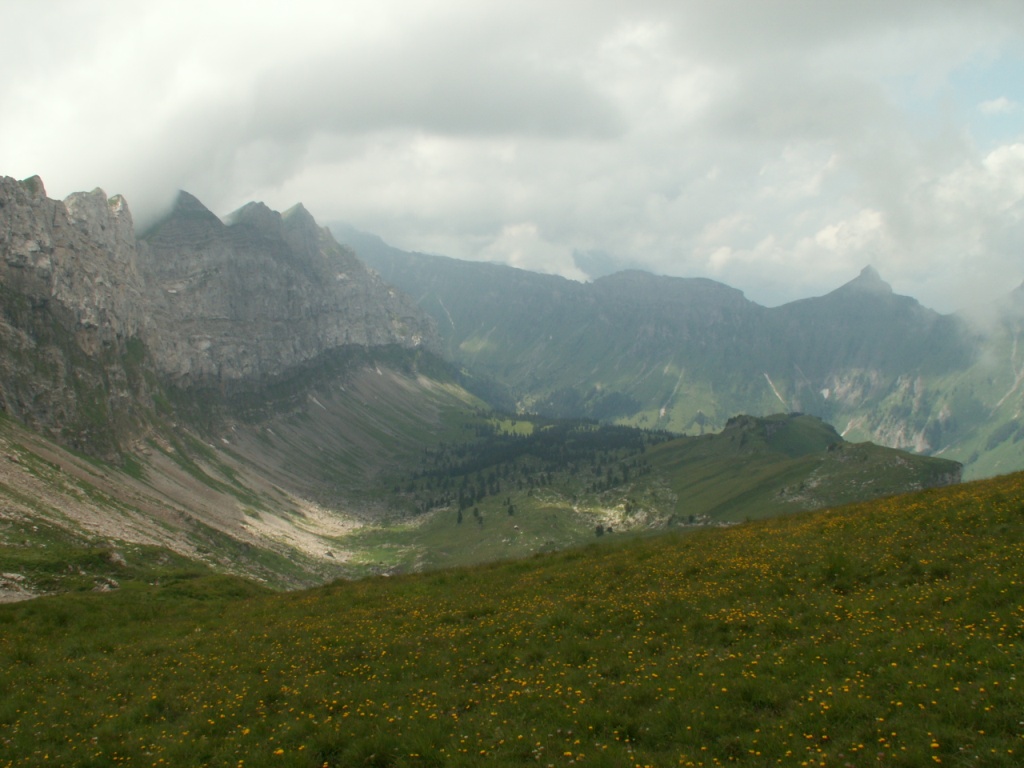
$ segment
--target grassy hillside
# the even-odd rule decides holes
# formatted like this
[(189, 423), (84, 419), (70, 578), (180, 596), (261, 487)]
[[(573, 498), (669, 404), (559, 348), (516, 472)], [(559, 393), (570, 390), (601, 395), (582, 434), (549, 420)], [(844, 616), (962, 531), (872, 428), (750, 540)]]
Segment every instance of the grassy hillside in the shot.
[(488, 567), (332, 585), (302, 593), (269, 596), (228, 577), (199, 577), (105, 594), (69, 594), (0, 608), (0, 766), (57, 764), (309, 766), (530, 765), (1020, 765), (1024, 695), (1018, 678), (1024, 658), (1024, 476), (1016, 475), (823, 512), (802, 514), (733, 527), (612, 543)]
[(182, 560), (255, 579), (278, 588), (294, 588), (365, 573), (368, 569), (338, 545), (338, 538), (372, 521), (380, 523), (406, 518), (411, 510), (390, 492), (394, 476), (404, 477), (426, 444), (462, 435), (479, 402), (448, 378), (409, 365), (409, 361), (379, 356), (347, 366), (340, 374), (255, 396), (226, 405), (209, 396), (186, 404), (191, 425), (166, 413), (116, 466), (65, 449), (0, 414), (0, 572), (14, 575), (0, 582), (0, 597), (99, 587), (127, 579), (150, 579), (163, 562), (177, 568)]
[(352, 559), (367, 572), (397, 572), (466, 565), (525, 556), (589, 542), (600, 536), (732, 523), (884, 496), (958, 481), (960, 466), (947, 460), (917, 456), (873, 445), (845, 443), (832, 427), (812, 416), (782, 413), (768, 418), (736, 417), (722, 433), (700, 437), (682, 437), (615, 426), (518, 416), (501, 419), (480, 412), (461, 442), (446, 442), (424, 452), (422, 467), (393, 488), (421, 513), (393, 524), (367, 525), (339, 538), (337, 548), (358, 554)]
[(0, 420), (0, 569), (0, 600), (58, 591), (112, 588), (127, 581), (149, 582), (188, 566), (241, 575), (281, 589), (310, 586), (334, 579), (477, 564), (581, 545), (602, 536), (728, 523), (877, 497), (955, 481), (958, 465), (874, 446), (845, 444), (832, 428), (812, 416), (737, 417), (723, 433), (693, 439), (595, 423), (493, 415), (454, 384), (371, 365), (350, 375), (343, 386), (315, 388), (297, 405), (253, 422), (223, 417), (215, 431), (200, 433), (179, 429), (154, 434), (122, 470), (66, 452), (8, 420)]
[(850, 443), (843, 440), (830, 425), (808, 415), (777, 415), (760, 419), (746, 416), (734, 418), (720, 434), (680, 439), (656, 448), (648, 458), (677, 498), (676, 515), (728, 521), (739, 521), (843, 504), (958, 481), (960, 468), (951, 461), (909, 454), (869, 443)]

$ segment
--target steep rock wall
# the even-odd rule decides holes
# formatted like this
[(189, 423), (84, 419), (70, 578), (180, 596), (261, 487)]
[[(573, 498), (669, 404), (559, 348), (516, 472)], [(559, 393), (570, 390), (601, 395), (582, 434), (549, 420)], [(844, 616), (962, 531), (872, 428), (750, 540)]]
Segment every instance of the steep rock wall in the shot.
[(243, 207), (225, 224), (187, 193), (181, 193), (171, 214), (139, 239), (123, 197), (108, 198), (102, 190), (73, 194), (62, 202), (49, 199), (38, 176), (22, 181), (0, 177), (0, 411), (72, 446), (106, 458), (117, 458), (126, 442), (146, 432), (157, 393), (170, 383), (177, 389), (256, 389), (283, 377), (302, 375), (340, 350), (386, 346), (437, 349), (433, 322), (408, 298), (384, 283), (298, 206), (282, 215), (257, 202)]
[(143, 380), (137, 368), (142, 353), (139, 340), (146, 317), (141, 280), (136, 265), (137, 254), (131, 213), (122, 197), (107, 198), (102, 190), (74, 194), (62, 202), (49, 199), (38, 176), (22, 181), (0, 177), (0, 357), (0, 410), (75, 447), (107, 456), (116, 455), (117, 435), (137, 422), (137, 407), (146, 400)]
[(388, 286), (331, 237), (300, 204), (281, 215), (260, 203), (250, 203), (222, 222), (193, 197), (180, 192), (172, 214), (140, 239), (139, 262), (153, 319), (145, 336), (162, 374), (179, 386), (245, 386), (277, 377), (328, 352), (347, 346), (371, 347), (389, 345), (436, 348), (436, 335), (431, 321), (409, 298)]

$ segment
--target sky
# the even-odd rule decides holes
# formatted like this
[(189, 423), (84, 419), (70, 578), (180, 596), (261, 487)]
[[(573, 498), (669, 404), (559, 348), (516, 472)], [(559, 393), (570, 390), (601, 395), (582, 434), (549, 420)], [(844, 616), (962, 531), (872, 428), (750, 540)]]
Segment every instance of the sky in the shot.
[(155, 221), (183, 188), (222, 216), (255, 199), (281, 211), (301, 201), (322, 225), (341, 220), (407, 250), (502, 263), (583, 280), (623, 268), (720, 280), (767, 306), (829, 292), (872, 264), (895, 289), (943, 312), (992, 301), (1024, 282), (1024, 3), (1019, 0), (604, 0), (578, 1), (384, 0), (106, 3), (1, 0), (0, 176), (41, 176), (51, 198), (97, 187), (126, 197), (138, 225)]

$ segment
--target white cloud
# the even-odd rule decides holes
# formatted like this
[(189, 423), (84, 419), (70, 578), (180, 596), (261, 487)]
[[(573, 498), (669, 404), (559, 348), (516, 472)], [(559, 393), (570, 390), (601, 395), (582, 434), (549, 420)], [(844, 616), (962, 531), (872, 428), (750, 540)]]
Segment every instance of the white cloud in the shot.
[(505, 226), (500, 233), (482, 252), (482, 256), (487, 260), (533, 271), (557, 274), (582, 281), (587, 277), (575, 264), (572, 253), (566, 252), (563, 248), (551, 243), (545, 238), (537, 225), (531, 221)]
[[(631, 263), (660, 273), (721, 278), (765, 304), (826, 292), (871, 262), (900, 290), (947, 311), (960, 305), (965, 284), (981, 295), (1021, 281), (1021, 137), (990, 143), (974, 140), (972, 119), (993, 123), (1021, 112), (1021, 96), (995, 87), (1024, 74), (991, 70), (993, 87), (962, 94), (958, 71), (1001, 66), (999, 52), (1020, 50), (1024, 33), (1024, 4), (1010, 0), (909, 0), (895, 4), (878, 0), (721, 0), (670, 0), (464, 3), (458, 0), (322, 2), (166, 2), (86, 8), (75, 1), (0, 4), (0, 27), (12, 31), (0, 52), (6, 77), (0, 84), (0, 173), (18, 176), (41, 173), (52, 195), (98, 186), (126, 194), (138, 219), (150, 217), (182, 186), (222, 214), (254, 198), (281, 209), (301, 200), (322, 221), (345, 219), (405, 248), (488, 259), (581, 278), (573, 253), (601, 252), (605, 263)], [(968, 103), (971, 116), (948, 107)]]
[(1022, 108), (1022, 104), (1004, 97), (983, 101), (978, 106), (978, 110), (985, 115), (1005, 115), (1019, 112)]

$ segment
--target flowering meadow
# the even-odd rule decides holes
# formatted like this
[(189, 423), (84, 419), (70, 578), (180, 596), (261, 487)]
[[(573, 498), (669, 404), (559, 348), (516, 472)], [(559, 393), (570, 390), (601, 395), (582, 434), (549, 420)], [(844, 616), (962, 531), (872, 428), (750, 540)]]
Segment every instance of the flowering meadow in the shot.
[(825, 511), (677, 535), (598, 541), (587, 548), (483, 567), (341, 583), (300, 593), (272, 594), (224, 576), (196, 576), (104, 594), (70, 594), (0, 607), (0, 766), (467, 766), (474, 765), (605, 766), (801, 765), (814, 766), (1024, 765), (1024, 692), (1016, 676), (1024, 670), (1024, 474)]

